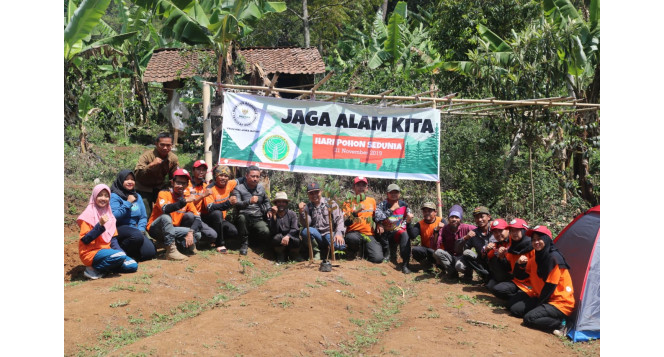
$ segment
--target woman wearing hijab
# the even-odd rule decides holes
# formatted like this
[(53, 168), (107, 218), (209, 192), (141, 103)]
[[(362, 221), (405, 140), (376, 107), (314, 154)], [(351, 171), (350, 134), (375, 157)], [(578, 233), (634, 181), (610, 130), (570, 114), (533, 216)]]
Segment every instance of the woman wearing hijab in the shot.
[(148, 219), (142, 196), (135, 191), (135, 177), (132, 171), (128, 170), (122, 170), (118, 174), (116, 179), (111, 186), (111, 193), (110, 204), (113, 215), (116, 219), (117, 237), (117, 242), (119, 245), (112, 244), (112, 248), (118, 250), (122, 250), (129, 256), (133, 258), (137, 261), (143, 261), (153, 259), (156, 254), (156, 249), (152, 241), (144, 235)]
[[(502, 249), (505, 255), (505, 259), (509, 262), (513, 278), (509, 281), (496, 284), (490, 289), (495, 296), (508, 301), (508, 308), (527, 299), (535, 294), (532, 289), (529, 277), (527, 271), (527, 266), (534, 264), (534, 258), (535, 254), (532, 247), (530, 237), (526, 234), (528, 226), (525, 220), (518, 218), (513, 218), (506, 227), (509, 231), (510, 245), (507, 249)], [(501, 247), (498, 254), (501, 255)]]
[(117, 271), (128, 273), (136, 272), (138, 265), (135, 260), (129, 257), (121, 250), (111, 249), (111, 240), (117, 235), (116, 226), (116, 220), (112, 213), (109, 203), (110, 199), (110, 188), (106, 185), (100, 184), (95, 186), (86, 208), (77, 219), (77, 223), (80, 227), (79, 256), (85, 267), (84, 276), (91, 279), (101, 278), (106, 272)]
[(525, 313), (523, 317), (524, 325), (553, 333), (557, 335), (562, 335), (562, 321), (573, 312), (575, 301), (571, 277), (569, 273), (569, 266), (562, 255), (553, 244), (550, 230), (544, 226), (537, 226), (526, 231), (532, 238), (532, 244), (535, 251), (535, 264), (531, 265), (529, 273), (534, 290), (537, 294), (537, 298), (532, 300), (527, 304)]

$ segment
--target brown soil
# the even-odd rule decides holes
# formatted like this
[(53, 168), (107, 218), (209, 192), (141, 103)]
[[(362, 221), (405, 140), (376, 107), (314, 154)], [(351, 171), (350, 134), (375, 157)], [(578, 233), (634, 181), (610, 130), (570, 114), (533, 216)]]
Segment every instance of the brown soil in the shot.
[(65, 229), (65, 259), (64, 320), (64, 355), (182, 355), (262, 356), (267, 355), (297, 356), (386, 355), (432, 356), (442, 353), (453, 356), (488, 355), (560, 355), (600, 356), (600, 341), (572, 344), (553, 335), (521, 326), (521, 320), (507, 314), (496, 299), (476, 282), (468, 284), (443, 280), (422, 272), (405, 275), (394, 269), (392, 264), (374, 264), (364, 261), (338, 261), (332, 272), (319, 272), (317, 262), (277, 265), (251, 251), (247, 257), (244, 274), (237, 253), (222, 255), (212, 251), (204, 251), (184, 262), (167, 261), (160, 258), (139, 264), (139, 271), (133, 274), (113, 275), (94, 281), (84, 280), (77, 250), (77, 231), (71, 226)]

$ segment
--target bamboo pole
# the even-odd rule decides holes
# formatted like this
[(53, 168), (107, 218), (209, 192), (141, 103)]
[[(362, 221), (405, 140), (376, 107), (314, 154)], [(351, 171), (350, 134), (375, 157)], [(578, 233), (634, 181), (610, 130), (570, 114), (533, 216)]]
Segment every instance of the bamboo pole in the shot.
[(334, 71), (330, 71), (327, 75), (316, 84), (311, 90), (307, 91), (306, 91), (296, 99), (303, 99), (311, 95), (312, 99), (315, 99), (315, 91), (331, 77), (334, 73)]
[(334, 239), (334, 225), (332, 219), (332, 215), (331, 210), (332, 212), (331, 204), (328, 202), (327, 204), (330, 229), (330, 246), (328, 252), (331, 253), (331, 261), (335, 261)]
[(214, 166), (211, 149), (212, 147), (211, 119), (209, 118), (210, 106), (210, 88), (209, 84), (203, 84), (203, 114), (204, 144), (204, 154), (205, 160), (208, 164), (209, 168), (207, 172), (205, 177), (208, 182), (212, 180), (212, 171), (211, 171)]
[(265, 93), (265, 96), (269, 96), (279, 76), (279, 72), (278, 72), (274, 74), (268, 86), (269, 89), (263, 93)]
[(307, 231), (307, 239), (309, 251), (309, 261), (312, 262), (314, 258), (312, 245), (309, 225), (308, 210), (308, 206), (305, 205), (305, 212), (304, 210), (305, 216), (305, 223)]
[[(315, 91), (315, 95), (321, 95), (341, 97), (347, 96), (356, 98), (413, 101), (447, 101), (454, 104), (443, 105), (440, 109), (448, 108), (457, 103), (490, 103), (494, 104), (524, 106), (531, 105), (562, 107), (568, 107), (573, 106), (596, 109), (600, 109), (600, 104), (592, 103), (579, 103), (578, 101), (568, 102), (553, 102), (549, 100), (512, 100), (480, 99), (466, 99), (447, 96), (443, 97), (426, 97), (404, 96), (389, 96), (373, 95), (345, 92)], [(234, 85), (206, 82), (223, 88), (230, 89), (253, 91), (264, 91), (268, 89), (267, 87), (240, 85)], [(295, 94), (304, 94), (311, 95), (312, 91), (278, 88), (272, 88), (272, 91)]]
[[(440, 180), (436, 180), (437, 195), (437, 199), (438, 203), (437, 207), (438, 215), (439, 217), (443, 217), (442, 205), (441, 188)], [(436, 109), (436, 102), (435, 99), (432, 103), (433, 109)], [(439, 156), (438, 159), (439, 164), (440, 162), (440, 158)], [(441, 169), (438, 166), (438, 171)], [(440, 176), (440, 172), (438, 172), (438, 175)], [(439, 151), (439, 155), (440, 157), (440, 152)]]
[[(384, 96), (393, 92), (394, 90), (395, 89), (390, 89), (388, 90), (387, 90), (378, 94), (379, 95), (384, 97)], [(367, 101), (374, 100), (372, 99), (365, 99), (361, 100), (354, 104), (361, 104)]]

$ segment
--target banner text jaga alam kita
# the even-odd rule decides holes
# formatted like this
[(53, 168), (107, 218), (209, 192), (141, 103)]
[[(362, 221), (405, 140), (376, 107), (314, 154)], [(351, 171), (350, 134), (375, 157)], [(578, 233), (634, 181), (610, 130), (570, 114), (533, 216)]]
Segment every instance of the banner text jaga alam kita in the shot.
[[(357, 121), (354, 113), (347, 116), (345, 113), (340, 113), (333, 127), (340, 128), (364, 129), (374, 131), (379, 130), (384, 132), (388, 131), (388, 116), (379, 117), (375, 116), (371, 117), (364, 115)], [(292, 109), (288, 109), (288, 113), (286, 118), (281, 118), (281, 122), (288, 124), (305, 124), (311, 126), (326, 126), (331, 127), (330, 115), (326, 112), (322, 112), (319, 117), (317, 111), (307, 111), (306, 114), (301, 110), (295, 110), (294, 114)], [(393, 132), (435, 133), (430, 119), (392, 117), (390, 128), (392, 133)]]

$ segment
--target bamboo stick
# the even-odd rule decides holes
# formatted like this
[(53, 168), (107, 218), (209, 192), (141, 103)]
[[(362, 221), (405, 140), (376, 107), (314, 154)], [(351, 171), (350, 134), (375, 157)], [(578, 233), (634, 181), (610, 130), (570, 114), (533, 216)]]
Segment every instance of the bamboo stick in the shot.
[[(315, 94), (320, 95), (334, 96), (341, 97), (346, 96), (358, 98), (373, 99), (400, 100), (405, 101), (407, 100), (446, 101), (454, 103), (487, 103), (522, 106), (533, 105), (561, 107), (570, 106), (599, 109), (601, 104), (595, 103), (579, 103), (578, 100), (573, 102), (554, 102), (538, 100), (504, 100), (470, 99), (442, 97), (426, 97), (404, 96), (390, 96), (372, 95), (344, 92), (316, 91)], [(257, 91), (263, 91), (267, 89), (266, 87), (254, 86), (221, 84), (209, 82), (212, 84), (229, 89)], [(311, 91), (280, 88), (273, 88), (272, 91), (295, 94), (311, 94)], [(442, 108), (449, 107), (449, 105), (440, 107)]]
[[(378, 94), (379, 95), (384, 97), (384, 96), (393, 92), (395, 90), (391, 89), (388, 89), (390, 90), (387, 90)], [(375, 100), (373, 99), (365, 99), (361, 100), (354, 104), (358, 104), (358, 105), (368, 101)]]
[(208, 164), (209, 168), (206, 173), (205, 179), (209, 182), (212, 178), (212, 169), (215, 163), (213, 161), (211, 147), (212, 149), (212, 140), (211, 119), (209, 118), (210, 106), (210, 86), (207, 84), (203, 84), (203, 113), (204, 145), (204, 154), (205, 160)]
[(315, 99), (315, 91), (331, 77), (334, 73), (334, 71), (330, 71), (327, 75), (316, 84), (310, 91), (305, 91), (309, 93), (304, 93), (297, 98), (298, 99), (303, 99), (309, 96), (310, 96)]
[(334, 239), (334, 225), (332, 219), (332, 210), (331, 205), (328, 201), (327, 205), (330, 229), (330, 246), (328, 250), (331, 254), (331, 261), (335, 261)]
[(307, 239), (309, 251), (309, 261), (312, 262), (314, 258), (310, 232), (309, 223), (308, 212), (308, 208), (309, 207), (305, 206), (305, 223), (307, 231)]

